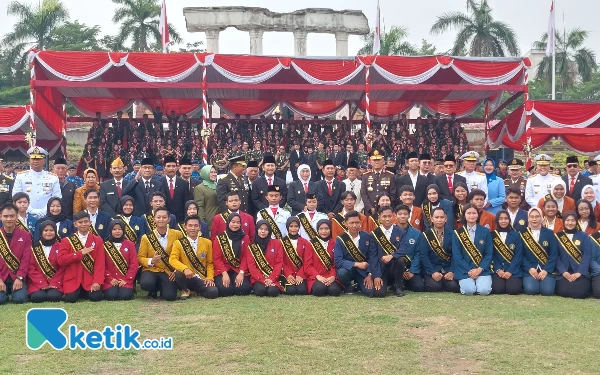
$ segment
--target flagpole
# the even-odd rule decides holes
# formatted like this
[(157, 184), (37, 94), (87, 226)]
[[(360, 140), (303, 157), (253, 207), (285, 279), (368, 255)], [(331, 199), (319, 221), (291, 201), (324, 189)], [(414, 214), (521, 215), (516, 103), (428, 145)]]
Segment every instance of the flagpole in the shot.
[[(552, 37), (552, 100), (554, 101), (556, 98), (556, 84), (555, 86), (556, 80), (555, 74), (556, 70), (556, 38), (554, 34)], [(555, 35), (556, 34), (556, 30), (555, 32), (556, 26), (555, 18), (556, 12), (556, 1), (554, 1), (553, 4), (553, 15), (552, 13), (554, 27), (552, 31)]]

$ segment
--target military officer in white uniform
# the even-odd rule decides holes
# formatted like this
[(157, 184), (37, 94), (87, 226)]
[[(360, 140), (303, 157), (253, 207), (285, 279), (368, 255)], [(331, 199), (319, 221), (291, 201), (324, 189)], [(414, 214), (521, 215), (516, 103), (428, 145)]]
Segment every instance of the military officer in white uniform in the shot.
[[(600, 173), (597, 173), (597, 174), (590, 176), (593, 186), (594, 189), (597, 202), (600, 202)], [(599, 155), (594, 158), (594, 163), (600, 163), (600, 155)]]
[(488, 191), (487, 180), (485, 174), (475, 171), (477, 161), (480, 155), (476, 152), (470, 151), (460, 156), (463, 161), (464, 171), (457, 174), (466, 178), (467, 184), (469, 192), (475, 188), (481, 190), (485, 192), (487, 197)]
[(56, 175), (43, 169), (45, 163), (45, 159), (48, 154), (46, 150), (37, 146), (33, 146), (27, 152), (29, 156), (31, 169), (26, 171), (20, 172), (15, 178), (13, 190), (13, 195), (19, 192), (24, 192), (28, 194), (30, 198), (30, 205), (27, 212), (39, 219), (45, 216), (47, 212), (47, 203), (50, 198), (55, 197), (62, 198), (59, 180)]
[(536, 207), (540, 199), (551, 193), (551, 184), (556, 180), (561, 179), (549, 173), (550, 169), (550, 161), (552, 160), (550, 156), (545, 154), (540, 154), (535, 157), (537, 174), (529, 178), (526, 185), (525, 198), (526, 202), (532, 207)]

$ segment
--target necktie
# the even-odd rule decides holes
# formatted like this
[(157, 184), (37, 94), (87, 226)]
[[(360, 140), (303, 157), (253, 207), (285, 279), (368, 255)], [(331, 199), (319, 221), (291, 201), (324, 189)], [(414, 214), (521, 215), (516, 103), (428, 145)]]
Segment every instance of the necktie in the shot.
[(311, 221), (313, 220), (315, 213), (314, 212), (310, 212), (309, 214)]
[(272, 184), (272, 178), (268, 178), (268, 185), (271, 186)]
[(271, 208), (271, 210), (273, 214), (274, 218), (276, 216), (278, 209), (274, 207), (275, 208)]
[(149, 182), (150, 181), (146, 181), (145, 186), (145, 193), (148, 194), (149, 192), (149, 187), (150, 189)]
[(307, 193), (308, 193), (308, 185), (305, 181), (304, 186), (304, 192)]
[(170, 179), (170, 181), (169, 190), (171, 199), (175, 198), (174, 197), (174, 188), (173, 179)]
[(452, 195), (453, 192), (453, 188), (452, 177), (451, 175), (448, 175), (448, 185), (449, 191)]
[(569, 195), (572, 195), (574, 188), (575, 182), (575, 178), (573, 177), (572, 176), (570, 185), (569, 190)]
[(328, 186), (328, 193), (331, 197), (332, 193), (332, 182), (330, 181), (327, 182)]
[(121, 186), (121, 182), (118, 182), (116, 183), (117, 187), (116, 186), (118, 196), (121, 197), (122, 191)]

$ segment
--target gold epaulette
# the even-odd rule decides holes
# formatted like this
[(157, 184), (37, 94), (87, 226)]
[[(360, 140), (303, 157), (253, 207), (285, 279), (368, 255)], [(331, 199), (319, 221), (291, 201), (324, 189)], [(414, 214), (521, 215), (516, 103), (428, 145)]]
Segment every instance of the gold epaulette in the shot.
[(30, 170), (24, 170), (20, 172), (17, 174), (21, 174), (26, 173)]

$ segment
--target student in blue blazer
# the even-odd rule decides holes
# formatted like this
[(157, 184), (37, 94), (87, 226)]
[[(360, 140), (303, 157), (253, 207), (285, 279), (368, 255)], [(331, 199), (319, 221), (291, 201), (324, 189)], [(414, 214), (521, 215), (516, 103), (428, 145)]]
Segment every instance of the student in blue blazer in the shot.
[(373, 297), (375, 292), (373, 278), (373, 272), (379, 272), (376, 267), (380, 267), (378, 263), (377, 254), (373, 251), (370, 245), (371, 237), (368, 233), (360, 230), (361, 226), (360, 215), (357, 211), (351, 211), (345, 215), (346, 223), (348, 230), (336, 238), (334, 253), (334, 261), (336, 268), (338, 281), (344, 285), (346, 294), (352, 294), (352, 289), (351, 282), (354, 280), (362, 292), (369, 297)]
[(595, 298), (600, 298), (600, 231), (590, 235), (590, 239), (592, 250), (592, 255), (590, 263), (591, 282), (592, 288), (592, 296)]
[(421, 236), (421, 232), (410, 225), (410, 208), (403, 204), (396, 207), (396, 216), (399, 228), (407, 233), (406, 234), (403, 239), (400, 249), (408, 249), (406, 250), (402, 250), (396, 255), (399, 257), (401, 256), (405, 258), (407, 262), (407, 268), (404, 273), (404, 284), (406, 289), (416, 292), (424, 292), (425, 288), (421, 270), (421, 265), (419, 249), (419, 243)]
[[(430, 184), (427, 188), (426, 198), (422, 205), (423, 216), (423, 220), (425, 224), (425, 230), (431, 229), (432, 223), (432, 215), (433, 209), (437, 207), (441, 207), (445, 212), (447, 217), (453, 217), (453, 204), (451, 201), (444, 199), (440, 199), (439, 187), (434, 184)], [(451, 234), (454, 229), (454, 223), (452, 220), (448, 220), (445, 225), (444, 231)]]
[(452, 259), (455, 272), (455, 276), (458, 280), (461, 293), (465, 295), (473, 295), (477, 293), (481, 295), (489, 295), (492, 289), (491, 270), (491, 265), (493, 253), (493, 246), (491, 236), (489, 230), (481, 225), (477, 224), (479, 217), (479, 211), (474, 205), (468, 204), (464, 207), (463, 216), (463, 227), (455, 230), (453, 234), (452, 251)]
[(510, 222), (514, 229), (519, 233), (526, 229), (528, 225), (528, 215), (526, 211), (520, 208), (522, 200), (521, 192), (520, 189), (513, 187), (507, 187), (506, 190), (506, 195), (507, 211), (509, 215), (511, 220)]
[(99, 198), (99, 194), (98, 190), (94, 189), (89, 189), (84, 192), (84, 197), (87, 207), (85, 211), (89, 214), (92, 225), (90, 229), (94, 235), (95, 233), (103, 239), (103, 240), (107, 238), (109, 234), (108, 229), (111, 220), (112, 220), (109, 214), (99, 209), (100, 202)]
[(139, 250), (139, 246), (141, 241), (142, 236), (146, 233), (144, 220), (141, 217), (133, 215), (134, 209), (134, 198), (128, 195), (123, 195), (120, 200), (120, 207), (117, 215), (114, 219), (119, 219), (124, 222), (126, 227), (125, 232), (125, 236), (136, 245), (136, 250)]
[(63, 204), (61, 199), (57, 197), (52, 197), (47, 203), (47, 212), (46, 216), (39, 220), (34, 235), (34, 244), (41, 238), (42, 229), (39, 225), (45, 221), (52, 221), (55, 225), (57, 234), (60, 239), (68, 237), (75, 233), (76, 230), (71, 220), (68, 219), (66, 213), (63, 208)]
[(542, 227), (543, 213), (538, 207), (531, 207), (528, 213), (528, 227), (525, 231), (521, 232), (521, 237), (523, 241), (523, 258), (521, 267), (523, 274), (523, 286), (525, 294), (534, 295), (540, 294), (544, 296), (553, 296), (556, 282), (554, 273), (558, 256), (557, 241), (552, 230)]
[(570, 211), (563, 214), (564, 230), (555, 234), (557, 238), (559, 253), (557, 264), (558, 275), (556, 285), (556, 294), (563, 297), (578, 298), (587, 298), (590, 294), (591, 283), (590, 285), (589, 271), (592, 252), (592, 244), (588, 234), (577, 229), (577, 217), (575, 211)]
[(407, 259), (403, 256), (409, 250), (401, 244), (406, 232), (393, 224), (394, 218), (394, 210), (389, 206), (384, 206), (379, 208), (377, 212), (380, 225), (374, 228), (371, 234), (371, 240), (369, 241), (370, 251), (377, 254), (378, 262), (376, 267), (373, 267), (373, 275), (375, 292), (374, 293), (375, 297), (382, 298), (386, 296), (388, 285), (394, 285), (396, 294), (399, 298), (404, 295), (404, 275)]
[(506, 190), (504, 180), (496, 176), (495, 171), (496, 166), (494, 159), (488, 158), (483, 162), (483, 167), (487, 181), (487, 201), (484, 207), (485, 210), (495, 215), (502, 209), (502, 205), (506, 202)]
[(448, 218), (442, 208), (435, 208), (432, 215), (433, 227), (421, 234), (421, 238), (418, 242), (419, 257), (424, 276), (424, 290), (427, 292), (438, 292), (445, 291), (457, 293), (460, 291), (458, 283), (454, 275), (454, 268), (452, 264), (452, 233), (445, 232), (445, 224), (447, 220), (455, 221), (453, 217)]
[(32, 236), (33, 237), (37, 223), (37, 219), (31, 214), (27, 212), (30, 204), (30, 198), (28, 194), (24, 192), (18, 192), (13, 195), (12, 200), (14, 204), (18, 210), (17, 216), (17, 220), (16, 224), (18, 228), (29, 231)]
[(509, 294), (514, 295), (522, 293), (523, 286), (521, 266), (522, 260), (522, 241), (519, 233), (511, 225), (510, 217), (507, 211), (501, 210), (496, 217), (496, 230), (491, 233), (494, 250), (493, 259), (492, 292), (495, 294)]

